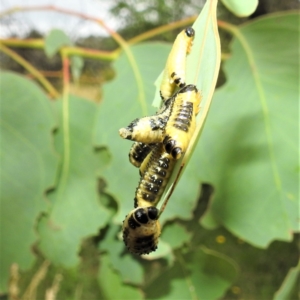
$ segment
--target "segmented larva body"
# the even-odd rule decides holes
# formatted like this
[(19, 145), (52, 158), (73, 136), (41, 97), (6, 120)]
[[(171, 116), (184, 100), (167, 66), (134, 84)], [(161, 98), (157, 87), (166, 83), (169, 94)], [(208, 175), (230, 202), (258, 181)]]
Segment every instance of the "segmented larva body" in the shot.
[(170, 98), (173, 94), (176, 86), (181, 87), (185, 86), (185, 76), (186, 56), (191, 50), (192, 44), (194, 39), (195, 33), (194, 29), (191, 27), (189, 27), (179, 33), (174, 42), (173, 46), (169, 55), (167, 61), (160, 89), (160, 94), (163, 100)]
[(148, 170), (149, 166), (149, 164), (148, 166), (150, 160), (153, 156), (153, 151), (157, 146), (157, 144), (151, 144), (152, 146), (152, 148), (148, 155), (147, 155), (141, 164), (139, 170), (140, 177), (142, 178), (147, 170)]
[(163, 143), (165, 149), (167, 153), (171, 154), (174, 159), (179, 159), (186, 150), (193, 134), (195, 130), (196, 124), (196, 116), (199, 110), (199, 106), (201, 99), (201, 97), (195, 85), (187, 85), (179, 91), (176, 95), (170, 116), (167, 124), (165, 130), (165, 137)]
[(135, 142), (132, 146), (129, 153), (129, 159), (130, 163), (139, 168), (144, 160), (150, 152), (153, 146), (153, 144), (147, 144), (139, 142)]
[(129, 251), (138, 255), (147, 254), (157, 249), (158, 239), (161, 232), (161, 228), (158, 219), (159, 210), (155, 207), (138, 207), (130, 212), (126, 217), (123, 223), (123, 227), (122, 229), (124, 242)]
[(126, 128), (120, 128), (119, 133), (122, 138), (130, 140), (148, 144), (153, 143), (159, 143), (163, 141), (164, 134), (164, 130), (167, 122), (169, 118), (171, 107), (171, 101), (166, 101), (163, 106), (159, 111), (156, 115), (136, 119), (131, 122)]
[[(173, 171), (176, 161), (186, 150), (196, 127), (196, 118), (199, 108), (201, 97), (195, 85), (186, 85), (185, 76), (186, 55), (190, 52), (195, 33), (194, 28), (188, 27), (179, 34), (176, 39), (167, 61), (162, 81), (160, 93), (163, 100), (163, 105), (154, 116), (150, 116), (134, 120), (125, 128), (119, 129), (119, 134), (123, 138), (135, 141), (131, 148), (129, 155), (129, 159), (132, 164), (139, 168), (141, 178), (135, 194), (134, 203), (135, 209), (130, 212), (126, 217), (123, 223), (123, 237), (125, 244), (130, 252), (141, 255), (157, 250), (158, 238), (161, 232), (161, 227), (158, 219), (159, 215), (159, 211), (156, 207), (165, 189), (169, 179)], [(176, 86), (179, 90), (175, 93)]]
[(153, 143), (162, 142), (164, 128), (167, 120), (164, 118), (162, 118), (155, 116), (134, 119), (126, 128), (120, 128), (119, 133), (122, 138), (134, 141), (138, 141), (144, 143)]
[(162, 194), (163, 193), (169, 178), (172, 173), (175, 163), (175, 161), (172, 156), (165, 152), (162, 144), (161, 143), (154, 146), (153, 150), (151, 152), (142, 164), (140, 170), (142, 169), (141, 174), (141, 178), (138, 187), (137, 186), (134, 202), (134, 207), (156, 206), (160, 199)]

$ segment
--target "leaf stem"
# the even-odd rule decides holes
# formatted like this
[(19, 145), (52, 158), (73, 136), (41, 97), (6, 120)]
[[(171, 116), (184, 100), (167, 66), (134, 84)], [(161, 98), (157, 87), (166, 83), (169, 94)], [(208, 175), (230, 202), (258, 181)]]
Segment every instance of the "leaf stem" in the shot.
[[(64, 48), (63, 46), (64, 51), (69, 55), (79, 55), (83, 57), (97, 59), (101, 59), (109, 61), (113, 61), (114, 60), (118, 57), (119, 53), (119, 49), (112, 51), (105, 51), (86, 48), (69, 46), (65, 46)], [(21, 40), (13, 38), (14, 39), (0, 39), (0, 43), (7, 46), (12, 47), (32, 48), (39, 49), (44, 49), (45, 44), (43, 39), (25, 39)]]
[(62, 109), (62, 113), (63, 135), (63, 140), (64, 150), (62, 172), (61, 181), (62, 185), (60, 186), (64, 187), (65, 183), (66, 183), (69, 171), (70, 161), (70, 133), (69, 124), (70, 120), (69, 109), (69, 92), (70, 82), (69, 84), (70, 79), (69, 68), (70, 62), (68, 56), (61, 50), (62, 61), (63, 67), (63, 88)]
[(153, 37), (171, 30), (179, 28), (188, 25), (192, 23), (196, 20), (197, 16), (192, 16), (187, 18), (158, 27), (136, 36), (128, 41), (127, 40), (128, 44), (132, 45), (145, 40), (149, 39)]
[(0, 51), (1, 51), (9, 56), (17, 62), (22, 66), (39, 81), (42, 86), (49, 92), (50, 96), (54, 98), (58, 98), (59, 97), (59, 93), (43, 75), (43, 74), (27, 61), (14, 51), (10, 49), (1, 43), (0, 44)]
[(107, 51), (97, 50), (86, 48), (77, 47), (73, 47), (67, 46), (69, 47), (63, 47), (64, 51), (68, 56), (75, 55), (79, 55), (79, 56), (87, 58), (100, 59), (107, 61), (114, 61), (118, 57), (118, 53), (115, 51), (110, 51), (112, 52)]
[(43, 49), (44, 47), (44, 40), (42, 39), (36, 39), (32, 38), (26, 39), (8, 38), (10, 39), (0, 39), (0, 43), (10, 47), (18, 47), (36, 49)]
[(124, 51), (127, 56), (131, 66), (133, 70), (134, 76), (136, 80), (138, 89), (138, 99), (140, 103), (143, 114), (147, 116), (147, 107), (145, 97), (145, 93), (142, 78), (138, 66), (134, 57), (128, 44), (118, 33), (113, 30), (108, 26), (106, 24), (103, 20), (99, 18), (95, 18), (82, 13), (50, 5), (48, 6), (36, 6), (16, 7), (5, 11), (0, 14), (0, 18), (5, 15), (10, 14), (21, 11), (33, 11), (42, 10), (53, 11), (79, 17), (79, 18), (89, 20), (97, 23), (107, 31), (114, 39), (120, 46)]

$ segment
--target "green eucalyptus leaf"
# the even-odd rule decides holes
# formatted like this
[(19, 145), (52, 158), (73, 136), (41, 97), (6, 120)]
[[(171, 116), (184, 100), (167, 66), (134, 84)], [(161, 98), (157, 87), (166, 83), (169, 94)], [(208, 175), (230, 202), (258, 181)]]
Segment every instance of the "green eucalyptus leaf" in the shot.
[(161, 272), (158, 277), (147, 286), (145, 290), (147, 299), (217, 299), (221, 297), (232, 284), (237, 274), (237, 270), (235, 264), (228, 258), (214, 251), (203, 248), (199, 248), (182, 256), (178, 254), (176, 262), (172, 267), (167, 269), (165, 272)]
[(192, 233), (188, 232), (187, 231), (184, 226), (174, 222), (165, 226), (161, 236), (162, 240), (169, 244), (172, 249), (179, 248), (183, 246), (186, 243), (190, 242), (191, 236), (192, 238)]
[(249, 0), (245, 1), (235, 0), (222, 0), (222, 2), (227, 8), (229, 10), (234, 14), (239, 17), (246, 17), (254, 13), (258, 5), (258, 0)]
[(45, 40), (45, 51), (46, 55), (50, 58), (54, 56), (59, 50), (62, 46), (70, 46), (73, 44), (72, 43), (68, 36), (61, 30), (57, 29), (52, 29), (46, 37)]
[(88, 236), (97, 234), (99, 229), (106, 225), (110, 215), (105, 207), (101, 204), (97, 184), (96, 174), (99, 167), (104, 164), (98, 161), (99, 156), (94, 152), (93, 137), (93, 133), (97, 108), (97, 104), (91, 102), (81, 98), (69, 95), (69, 99), (64, 99), (65, 103), (57, 102), (56, 108), (59, 116), (64, 119), (62, 128), (60, 127), (56, 136), (56, 147), (62, 158), (62, 168), (58, 181), (57, 188), (48, 195), (51, 203), (51, 208), (49, 214), (42, 218), (38, 228), (41, 238), (40, 246), (45, 255), (53, 262), (59, 264), (69, 267), (78, 264), (78, 252), (80, 248), (81, 241)]
[(52, 132), (56, 124), (50, 101), (39, 87), (31, 81), (13, 73), (7, 72), (1, 72), (0, 77), (1, 103), (1, 129), (1, 180), (1, 198), (0, 221), (1, 225), (0, 246), (0, 291), (6, 290), (10, 264), (17, 263), (23, 269), (29, 268), (34, 261), (34, 257), (31, 248), (37, 239), (35, 228), (38, 216), (47, 209), (45, 194), (46, 190), (53, 187), (58, 166), (58, 158), (54, 151), (52, 137)]
[[(189, 84), (191, 83), (196, 85), (202, 97), (200, 105), (200, 110), (196, 118), (197, 122), (197, 126), (186, 152), (176, 164), (172, 175), (166, 187), (165, 193), (162, 197), (162, 201), (169, 199), (193, 152), (199, 138), (209, 110), (217, 79), (219, 73), (220, 61), (220, 44), (217, 26), (216, 13), (217, 1), (211, 0), (206, 2), (200, 14), (193, 25), (195, 32), (195, 38), (191, 53), (187, 56), (186, 65), (186, 83)], [(183, 207), (190, 208), (190, 215), (198, 198), (199, 180), (193, 172), (184, 176), (181, 180), (181, 186), (184, 188), (176, 189), (172, 197), (172, 203), (166, 210), (162, 216), (162, 220), (171, 218), (170, 212), (176, 209), (179, 213), (177, 217), (184, 218), (179, 212)], [(198, 172), (199, 167), (196, 167), (195, 171)]]
[(143, 283), (143, 270), (141, 264), (135, 259), (133, 255), (130, 254), (122, 255), (124, 251), (125, 246), (123, 242), (122, 242), (120, 238), (121, 234), (121, 230), (120, 226), (115, 225), (111, 224), (106, 234), (104, 239), (100, 243), (99, 248), (101, 251), (105, 251), (109, 254), (110, 262), (111, 267), (119, 273), (122, 279), (122, 282), (131, 284), (140, 285)]
[(297, 266), (293, 268), (290, 269), (280, 288), (275, 294), (273, 300), (297, 299), (299, 295), (300, 275), (300, 261)]
[(72, 56), (71, 59), (71, 68), (72, 76), (75, 82), (77, 82), (79, 79), (82, 72), (82, 70), (84, 66), (84, 61), (82, 57), (78, 56)]
[[(98, 276), (98, 281), (100, 289), (103, 295), (103, 299), (111, 300), (120, 299), (127, 299), (131, 300), (133, 299), (137, 300), (139, 299), (143, 299), (142, 292), (137, 288), (129, 285), (123, 284), (120, 277), (117, 272), (112, 269), (110, 265), (110, 260), (108, 255), (102, 255), (101, 258), (99, 271)], [(130, 275), (131, 271), (132, 270), (128, 269), (127, 271)]]
[[(251, 22), (244, 26), (235, 29), (236, 38), (232, 41), (232, 56), (224, 64), (227, 81), (225, 85), (217, 90), (200, 144), (190, 164), (188, 172), (199, 168), (197, 175), (201, 180), (212, 183), (215, 188), (214, 200), (210, 210), (211, 215), (207, 215), (210, 225), (212, 219), (228, 228), (233, 233), (252, 244), (263, 248), (275, 239), (291, 241), (293, 231), (299, 230), (299, 170), (298, 161), (299, 83), (298, 78), (299, 62), (298, 58), (299, 14), (293, 12), (271, 15)], [(201, 224), (206, 224), (205, 216)]]

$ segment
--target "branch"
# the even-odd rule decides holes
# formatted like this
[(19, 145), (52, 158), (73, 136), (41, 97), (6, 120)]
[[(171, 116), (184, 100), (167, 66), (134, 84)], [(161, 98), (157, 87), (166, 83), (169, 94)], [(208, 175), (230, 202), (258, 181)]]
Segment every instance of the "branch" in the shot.
[(32, 65), (23, 58), (18, 54), (4, 45), (0, 43), (0, 51), (4, 52), (6, 54), (17, 62), (22, 66), (39, 81), (42, 86), (49, 92), (50, 96), (54, 98), (58, 98), (59, 97), (59, 93), (52, 85), (43, 75), (43, 74), (39, 71)]

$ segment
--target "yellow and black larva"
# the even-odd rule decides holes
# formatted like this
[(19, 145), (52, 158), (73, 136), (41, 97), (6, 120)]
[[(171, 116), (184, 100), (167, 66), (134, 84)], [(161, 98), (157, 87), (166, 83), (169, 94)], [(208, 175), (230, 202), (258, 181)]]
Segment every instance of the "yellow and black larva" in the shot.
[(146, 171), (147, 171), (149, 167), (149, 163), (150, 159), (153, 155), (153, 149), (155, 152), (155, 150), (157, 146), (157, 144), (151, 144), (152, 146), (152, 148), (148, 155), (147, 155), (141, 164), (139, 168), (139, 173), (141, 178), (143, 177)]
[[(140, 172), (141, 178), (135, 194), (134, 205), (135, 209), (125, 219), (123, 225), (123, 239), (129, 251), (138, 254), (147, 254), (156, 250), (160, 231), (160, 226), (157, 219), (149, 216), (145, 210), (151, 207), (156, 210), (156, 206), (159, 201), (173, 170), (175, 164), (175, 160), (185, 151), (195, 127), (195, 118), (198, 111), (201, 98), (195, 85), (187, 85), (176, 93), (172, 99), (170, 106), (171, 108), (171, 113), (165, 129), (166, 133), (164, 143), (157, 143), (150, 146), (150, 151), (146, 158), (144, 158), (140, 165)], [(146, 144), (141, 144), (142, 149)], [(143, 215), (143, 222), (140, 220)]]
[(185, 85), (185, 76), (186, 56), (191, 50), (192, 44), (194, 39), (195, 33), (194, 29), (191, 27), (189, 27), (179, 33), (174, 42), (173, 46), (169, 55), (167, 61), (160, 89), (160, 95), (163, 100), (169, 99), (173, 94), (177, 85), (180, 88)]
[(129, 161), (135, 166), (139, 168), (144, 160), (150, 152), (153, 146), (153, 144), (147, 144), (139, 142), (134, 142), (129, 152)]
[(186, 150), (193, 134), (195, 130), (196, 124), (196, 116), (199, 110), (200, 100), (201, 102), (201, 97), (195, 85), (187, 85), (181, 89), (177, 92), (175, 101), (168, 121), (165, 130), (165, 136), (163, 142), (164, 147), (167, 153), (171, 154), (174, 159), (179, 159)]
[(158, 242), (158, 238), (161, 232), (161, 227), (158, 218), (159, 214), (159, 210), (155, 207), (149, 206), (151, 207), (139, 207), (131, 211), (126, 217), (123, 223), (122, 231), (125, 244), (129, 251), (138, 255), (147, 254), (156, 250)]
[[(185, 151), (188, 145), (190, 139), (195, 129), (196, 120), (195, 117), (197, 115), (201, 98), (195, 85), (187, 85), (176, 92), (172, 98), (169, 98), (165, 104), (165, 108), (162, 113), (153, 116), (153, 118), (158, 118), (161, 125), (159, 130), (149, 132), (146, 134), (144, 130), (144, 126), (139, 126), (145, 123), (145, 119), (149, 119), (151, 117), (142, 118), (137, 121), (133, 121), (134, 126), (129, 126), (131, 134), (130, 138), (133, 138), (141, 144), (135, 145), (134, 143), (134, 148), (129, 151), (130, 162), (139, 167), (141, 163), (150, 151), (152, 147), (144, 145), (144, 143), (158, 143), (163, 142), (166, 152), (172, 155), (177, 160)], [(140, 160), (140, 163), (136, 163), (136, 159), (132, 159), (132, 154), (136, 154), (137, 150), (141, 154), (135, 157)], [(145, 151), (141, 151), (142, 148)]]
[(145, 117), (141, 118), (137, 118), (130, 123), (126, 128), (120, 128), (119, 133), (122, 138), (134, 141), (138, 141), (144, 143), (151, 143), (162, 142), (163, 133), (166, 123), (166, 119), (156, 115), (154, 116)]
[[(194, 85), (186, 85), (185, 78), (185, 65), (186, 55), (190, 52), (195, 32), (190, 26), (177, 36), (166, 64), (160, 91), (161, 96), (164, 102), (162, 108), (153, 116), (136, 119), (125, 128), (121, 128), (119, 132), (121, 137), (135, 141), (129, 153), (129, 159), (132, 164), (139, 168), (141, 178), (135, 194), (134, 205), (135, 209), (130, 212), (126, 217), (123, 223), (123, 239), (129, 251), (138, 254), (148, 254), (157, 249), (158, 239), (161, 232), (161, 227), (158, 219), (159, 215), (159, 211), (156, 207), (163, 193), (174, 168), (176, 160), (185, 152), (196, 126), (196, 122), (195, 118), (198, 112), (201, 97)], [(174, 94), (176, 87), (180, 89)]]
[[(186, 55), (190, 52), (195, 33), (194, 28), (188, 27), (180, 33), (175, 40), (174, 44), (168, 58), (160, 90), (161, 97), (165, 102), (163, 106), (156, 115), (135, 119), (125, 128), (120, 128), (119, 133), (122, 138), (140, 142), (141, 143), (158, 143), (163, 141), (164, 135), (164, 129), (170, 113), (170, 105), (173, 99), (170, 99), (174, 92), (175, 86), (183, 87), (185, 84), (185, 63)], [(135, 161), (130, 161), (135, 165)]]
[(134, 119), (128, 126), (119, 130), (119, 133), (122, 138), (130, 140), (148, 144), (153, 143), (162, 143), (164, 136), (164, 129), (169, 118), (171, 107), (172, 99), (170, 99), (164, 103), (162, 108), (160, 109), (158, 113), (152, 116)]
[(134, 207), (156, 206), (160, 199), (162, 194), (163, 193), (169, 178), (172, 173), (175, 163), (175, 161), (172, 156), (165, 152), (162, 144), (160, 143), (155, 145), (149, 156), (145, 161), (146, 166), (141, 165), (141, 178), (138, 186), (136, 190), (134, 201)]

